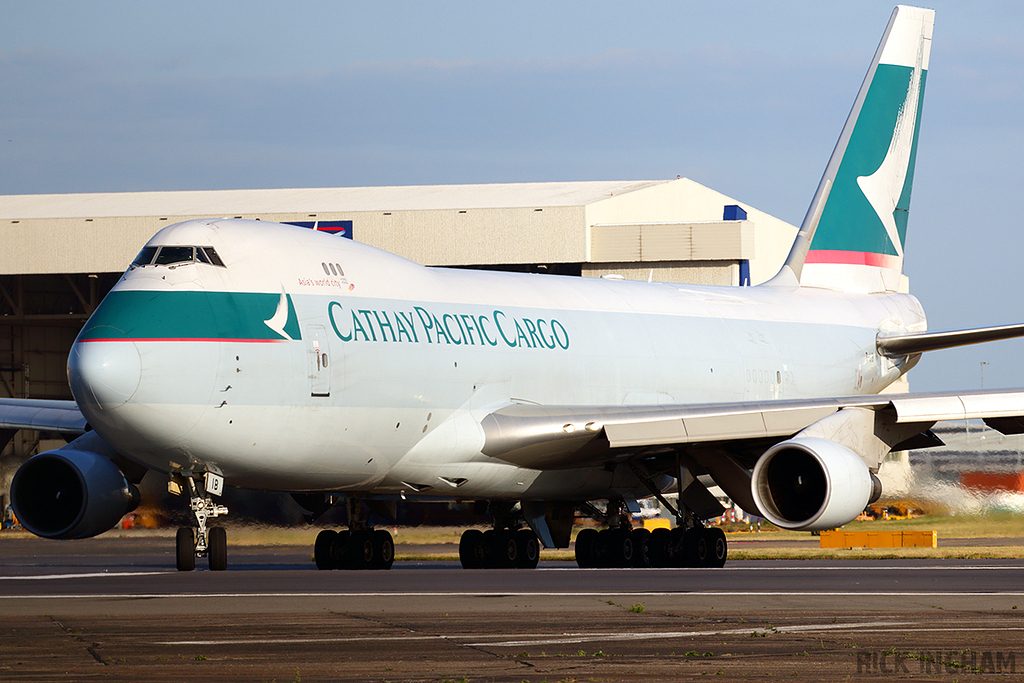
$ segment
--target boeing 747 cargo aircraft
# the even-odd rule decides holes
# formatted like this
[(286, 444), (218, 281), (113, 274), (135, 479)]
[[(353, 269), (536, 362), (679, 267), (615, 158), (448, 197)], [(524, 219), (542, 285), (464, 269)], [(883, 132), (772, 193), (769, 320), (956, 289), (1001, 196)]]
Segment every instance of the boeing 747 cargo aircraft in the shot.
[[(27, 530), (50, 539), (84, 538), (107, 531), (139, 502), (138, 482), (149, 469), (190, 500), (196, 525), (177, 531), (177, 568), (189, 571), (202, 556), (215, 571), (227, 567), (226, 532), (210, 523), (228, 512), (216, 499), (225, 485), (288, 492), (314, 517), (340, 502), (348, 506), (348, 530), (323, 530), (315, 540), (314, 559), (320, 568), (390, 568), (395, 553), (391, 534), (368, 524), (367, 508), (386, 513), (396, 499), (459, 499), (487, 503), (494, 528), (463, 533), (459, 553), (464, 567), (535, 567), (540, 547), (568, 547), (575, 515), (590, 515), (606, 529), (580, 532), (575, 545), (579, 566), (723, 566), (727, 556), (726, 536), (702, 522), (723, 510), (706, 487), (713, 481), (743, 508), (789, 530), (827, 529), (848, 523), (881, 494), (877, 471), (887, 452), (937, 444), (929, 430), (937, 420), (980, 418), (1004, 433), (1024, 433), (1024, 392), (879, 394), (911, 369), (924, 351), (1024, 335), (1024, 325), (929, 333), (920, 302), (899, 290), (919, 125), (932, 37), (933, 11), (899, 6), (893, 14), (787, 259), (776, 277), (757, 287), (718, 287), (428, 268), (366, 245), (301, 227), (245, 220), (193, 220), (166, 227), (151, 239), (85, 325), (67, 359), (73, 402), (2, 400), (0, 429), (40, 429), (80, 435), (65, 447), (36, 455), (19, 468), (11, 488), (13, 507)], [(651, 534), (631, 527), (630, 508), (648, 496), (657, 496), (675, 513), (676, 528)]]

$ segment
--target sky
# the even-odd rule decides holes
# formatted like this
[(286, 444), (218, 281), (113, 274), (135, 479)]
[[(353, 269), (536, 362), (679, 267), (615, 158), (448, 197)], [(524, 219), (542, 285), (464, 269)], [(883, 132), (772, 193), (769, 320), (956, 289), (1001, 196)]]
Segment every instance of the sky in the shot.
[[(894, 5), (890, 2), (516, 2), (174, 2), (69, 2), (6, 0), (0, 30), (0, 194), (154, 191), (598, 180), (651, 180), (685, 176), (795, 225), (800, 223)], [(1020, 160), (1024, 135), (1024, 2), (931, 2), (937, 13), (907, 237), (905, 271), (935, 330), (1024, 321), (1024, 243), (1015, 224), (1024, 178)], [(913, 391), (1024, 387), (1024, 339), (929, 353), (910, 375)]]

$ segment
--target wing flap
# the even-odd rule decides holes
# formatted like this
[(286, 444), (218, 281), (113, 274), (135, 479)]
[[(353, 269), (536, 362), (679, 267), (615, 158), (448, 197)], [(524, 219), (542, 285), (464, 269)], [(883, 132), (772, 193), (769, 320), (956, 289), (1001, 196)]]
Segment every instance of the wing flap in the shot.
[(1024, 391), (1002, 391), (1000, 392), (980, 392), (956, 394), (908, 395), (892, 398), (891, 403), (896, 412), (898, 423), (934, 422), (942, 420), (986, 419), (998, 420), (1024, 416)]
[(622, 448), (669, 444), (707, 443), (711, 442), (787, 436), (796, 433), (806, 426), (836, 411), (840, 407), (833, 403), (822, 405), (779, 407), (766, 402), (767, 409), (758, 410), (749, 404), (741, 404), (736, 411), (724, 414), (695, 414), (684, 417), (673, 416), (664, 418), (633, 422), (605, 422), (605, 433), (612, 448)]
[(689, 439), (685, 424), (682, 419), (676, 418), (632, 423), (613, 423), (605, 424), (604, 430), (609, 442), (612, 447), (636, 447), (669, 443), (686, 443)]
[(741, 412), (730, 415), (713, 415), (702, 417), (686, 418), (684, 422), (689, 436), (688, 442), (704, 442), (720, 440), (728, 434), (734, 434), (740, 439), (764, 436), (767, 429), (761, 412)]
[(1017, 417), (1010, 417), (1008, 418), (985, 418), (984, 421), (988, 426), (1005, 435), (1015, 435), (1024, 433), (1024, 419)]

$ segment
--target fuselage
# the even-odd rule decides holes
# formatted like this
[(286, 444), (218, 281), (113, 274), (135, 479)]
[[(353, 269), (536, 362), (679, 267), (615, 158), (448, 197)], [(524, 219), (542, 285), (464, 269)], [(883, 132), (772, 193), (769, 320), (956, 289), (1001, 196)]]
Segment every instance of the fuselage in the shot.
[(162, 472), (215, 471), (233, 485), (276, 490), (358, 492), (377, 495), (415, 493), (500, 498), (588, 498), (616, 486), (614, 474), (600, 468), (554, 472), (526, 470), (484, 455), (481, 421), (489, 412), (516, 402), (556, 405), (665, 405), (877, 393), (897, 379), (908, 367), (876, 354), (877, 333), (926, 329), (918, 300), (907, 294), (860, 295), (797, 287), (716, 287), (427, 268), (372, 247), (308, 229), (255, 221), (188, 221), (163, 229), (147, 247), (190, 247), (130, 268), (86, 324), (69, 358), (69, 377), (77, 403), (97, 433), (126, 456)]

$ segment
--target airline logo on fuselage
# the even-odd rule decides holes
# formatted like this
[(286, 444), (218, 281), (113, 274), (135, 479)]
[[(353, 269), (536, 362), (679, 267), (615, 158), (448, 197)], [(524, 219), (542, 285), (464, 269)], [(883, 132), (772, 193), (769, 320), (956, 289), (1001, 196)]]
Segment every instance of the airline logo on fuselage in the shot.
[(567, 350), (570, 344), (569, 333), (562, 323), (554, 318), (514, 316), (498, 308), (485, 314), (431, 311), (416, 305), (409, 311), (349, 308), (337, 301), (330, 301), (327, 311), (332, 327), (338, 338), (344, 342), (394, 342), (522, 348), (556, 349)]

